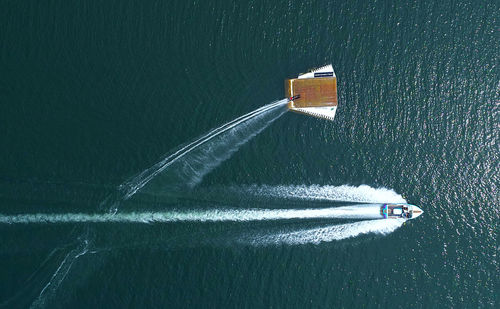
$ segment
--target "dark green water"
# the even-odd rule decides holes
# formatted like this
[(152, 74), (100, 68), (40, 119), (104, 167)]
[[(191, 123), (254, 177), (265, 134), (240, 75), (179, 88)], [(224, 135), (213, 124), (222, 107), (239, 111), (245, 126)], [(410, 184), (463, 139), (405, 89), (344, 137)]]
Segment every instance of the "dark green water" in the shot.
[[(297, 1), (192, 1), (137, 2), (125, 1), (3, 1), (0, 14), (0, 214), (87, 213), (242, 208), (286, 209), (332, 207), (339, 185), (368, 185), (384, 197), (404, 196), (408, 202), (423, 207), (425, 214), (394, 230), (355, 234), (351, 226), (359, 221), (318, 218), (280, 221), (235, 222), (0, 224), (0, 308), (44, 307), (221, 308), (491, 308), (499, 305), (498, 221), (500, 216), (498, 186), (499, 155), (498, 138), (500, 73), (498, 49), (499, 7), (495, 1), (449, 1), (393, 3), (388, 1)], [(212, 154), (205, 145), (165, 170), (125, 202), (121, 185), (210, 130), (283, 97), (283, 80), (311, 68), (332, 62), (338, 77), (339, 105), (335, 122), (275, 111), (241, 131), (214, 139)], [(301, 187), (304, 198), (292, 196)], [(245, 138), (264, 130), (243, 144)], [(353, 237), (334, 237), (347, 232)]]

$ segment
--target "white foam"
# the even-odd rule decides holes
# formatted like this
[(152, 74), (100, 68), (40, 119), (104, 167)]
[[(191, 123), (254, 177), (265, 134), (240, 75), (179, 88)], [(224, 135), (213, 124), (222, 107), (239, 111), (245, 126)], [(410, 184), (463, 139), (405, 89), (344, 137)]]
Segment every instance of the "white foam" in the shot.
[(256, 114), (251, 118), (228, 130), (187, 154), (169, 168), (175, 172), (179, 183), (188, 185), (190, 187), (194, 187), (202, 181), (203, 177), (220, 165), (223, 162), (231, 157), (241, 146), (245, 144), (261, 132), (288, 110), (284, 106), (287, 100), (282, 100), (281, 104), (269, 109)]
[(374, 188), (367, 185), (361, 185), (357, 187), (348, 185), (334, 186), (325, 186), (313, 185), (309, 186), (301, 185), (283, 185), (275, 186), (263, 185), (261, 186), (253, 185), (245, 187), (233, 187), (234, 190), (258, 196), (262, 196), (291, 199), (311, 200), (340, 201), (370, 203), (406, 203), (405, 199), (394, 191), (386, 188)]
[(377, 220), (371, 220), (358, 222), (311, 229), (307, 229), (298, 231), (281, 233), (259, 236), (244, 240), (241, 241), (245, 242), (249, 242), (254, 245), (260, 246), (269, 245), (287, 244), (291, 245), (306, 244), (318, 244), (324, 242), (330, 242), (355, 237), (363, 234), (367, 234), (371, 233), (384, 235), (393, 232), (402, 225), (405, 221), (401, 219), (381, 219)]
[(7, 215), (0, 215), (0, 223), (7, 224), (28, 224), (32, 223), (41, 224), (70, 223), (146, 223), (161, 222), (165, 223), (174, 222), (222, 222), (229, 221), (236, 222), (278, 220), (303, 219), (334, 218), (357, 219), (380, 218), (380, 205), (354, 205), (352, 206), (310, 209), (226, 209), (183, 211), (149, 212), (140, 212), (109, 214), (111, 213), (99, 214), (69, 213), (65, 214), (26, 214), (6, 216)]
[(46, 304), (47, 298), (54, 294), (67, 275), (75, 261), (81, 256), (85, 255), (88, 251), (89, 244), (88, 241), (83, 241), (75, 248), (69, 251), (59, 265), (50, 279), (40, 292), (38, 296), (34, 300), (30, 307), (31, 308), (44, 308), (48, 305)]
[[(190, 143), (181, 147), (151, 167), (119, 186), (119, 195), (116, 200), (110, 206), (110, 210), (115, 214), (121, 201), (128, 199), (147, 184), (158, 175), (164, 171), (172, 164), (182, 158), (193, 150), (227, 131), (235, 131), (231, 130), (252, 119), (267, 112), (286, 105), (287, 100), (282, 100), (264, 106), (231, 121), (209, 132)], [(75, 260), (82, 255), (71, 251), (62, 262), (60, 267), (56, 271), (36, 300), (32, 303), (32, 307), (40, 307), (44, 306), (46, 301), (52, 297), (70, 269)], [(79, 222), (75, 219), (86, 220), (91, 220), (85, 222), (103, 222), (99, 215), (87, 215), (77, 214), (74, 216), (71, 214), (50, 216), (43, 214), (39, 215), (21, 215), (11, 222), (20, 221), (17, 223), (36, 223), (49, 222)], [(218, 163), (212, 165), (212, 169), (226, 159), (242, 145), (260, 132), (283, 113), (281, 111), (277, 116), (268, 121), (256, 124), (253, 128), (254, 132), (228, 149), (229, 156), (225, 156), (219, 157)], [(204, 174), (208, 173), (211, 169), (205, 169), (197, 174), (194, 183), (201, 180)], [(14, 216), (0, 216), (0, 222), (9, 223), (4, 220), (12, 220)], [(112, 197), (108, 197), (103, 203), (107, 202)], [(229, 139), (228, 143), (233, 143)], [(262, 125), (259, 129), (258, 124)]]
[[(120, 186), (119, 188), (123, 193), (123, 199), (128, 199), (149, 182), (175, 162), (202, 145), (224, 133), (232, 129), (241, 128), (246, 128), (245, 123), (250, 120), (267, 112), (287, 104), (287, 98), (279, 101), (269, 104), (237, 118), (209, 132), (190, 143), (182, 147), (166, 157), (154, 165)], [(269, 121), (263, 123), (255, 128), (253, 133), (249, 133), (239, 140), (235, 141), (231, 139), (226, 141), (222, 140), (222, 144), (231, 146), (225, 154), (219, 158), (215, 158), (215, 161), (220, 161), (215, 165), (213, 159), (206, 162), (205, 174), (226, 159), (242, 145), (259, 133), (273, 121), (283, 114), (284, 110)], [(207, 146), (207, 151), (210, 151), (214, 145)], [(235, 134), (234, 130), (229, 132)], [(196, 176), (200, 178), (200, 173)], [(209, 158), (209, 154), (205, 157)], [(211, 168), (207, 168), (210, 164)]]

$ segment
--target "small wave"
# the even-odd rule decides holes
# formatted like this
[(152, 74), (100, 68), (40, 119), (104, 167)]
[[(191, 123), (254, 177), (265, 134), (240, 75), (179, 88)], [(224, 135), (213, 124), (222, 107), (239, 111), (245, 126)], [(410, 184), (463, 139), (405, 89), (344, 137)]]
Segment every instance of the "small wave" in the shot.
[(232, 189), (238, 192), (261, 197), (270, 197), (283, 199), (298, 199), (303, 200), (356, 202), (365, 203), (406, 203), (406, 201), (401, 195), (390, 189), (384, 188), (374, 188), (367, 185), (353, 186), (346, 185), (336, 186), (325, 186), (313, 185), (309, 186), (303, 185), (282, 185), (274, 186), (264, 185), (260, 186), (254, 185), (243, 187), (233, 187)]
[(383, 235), (391, 233), (401, 226), (405, 221), (401, 219), (381, 219), (377, 220), (371, 220), (358, 222), (311, 229), (307, 229), (298, 231), (263, 235), (240, 240), (243, 242), (257, 246), (261, 246), (285, 244), (291, 245), (308, 244), (318, 244), (324, 242), (330, 242), (355, 237), (364, 234), (374, 233)]

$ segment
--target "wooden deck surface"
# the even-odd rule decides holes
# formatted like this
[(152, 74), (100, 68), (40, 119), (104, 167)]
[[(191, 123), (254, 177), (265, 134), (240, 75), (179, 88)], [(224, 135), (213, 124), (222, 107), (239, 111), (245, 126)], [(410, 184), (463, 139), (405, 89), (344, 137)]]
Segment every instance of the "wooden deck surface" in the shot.
[(326, 77), (324, 78), (318, 78), (296, 79), (285, 80), (285, 93), (288, 98), (298, 94), (300, 94), (300, 99), (294, 100), (293, 103), (293, 107), (301, 108), (304, 107), (337, 106), (337, 90), (336, 77)]

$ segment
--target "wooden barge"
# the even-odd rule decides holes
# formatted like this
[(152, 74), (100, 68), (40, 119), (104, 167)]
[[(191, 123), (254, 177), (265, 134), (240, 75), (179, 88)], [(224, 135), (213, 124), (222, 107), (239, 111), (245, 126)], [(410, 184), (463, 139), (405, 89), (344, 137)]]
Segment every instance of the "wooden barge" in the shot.
[(292, 111), (313, 116), (330, 120), (334, 119), (337, 107), (337, 85), (335, 73), (331, 64), (326, 66), (316, 69), (304, 74), (300, 74), (297, 78), (285, 80), (285, 96), (289, 99), (288, 108)]

